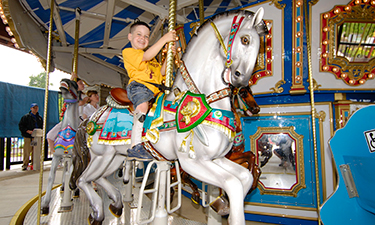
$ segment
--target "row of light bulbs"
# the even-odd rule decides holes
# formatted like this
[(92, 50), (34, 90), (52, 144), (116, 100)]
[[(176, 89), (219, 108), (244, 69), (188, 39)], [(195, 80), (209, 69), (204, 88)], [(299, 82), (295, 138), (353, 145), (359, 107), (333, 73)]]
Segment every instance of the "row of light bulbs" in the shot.
[[(14, 47), (19, 48), (19, 44), (18, 46), (16, 39), (13, 37), (14, 35), (9, 26), (5, 26), (7, 27), (5, 28), (9, 36), (12, 37), (11, 40), (12, 44), (13, 42)], [(4, 13), (2, 4), (0, 1), (0, 16), (2, 20), (3, 24), (8, 25), (8, 21)]]

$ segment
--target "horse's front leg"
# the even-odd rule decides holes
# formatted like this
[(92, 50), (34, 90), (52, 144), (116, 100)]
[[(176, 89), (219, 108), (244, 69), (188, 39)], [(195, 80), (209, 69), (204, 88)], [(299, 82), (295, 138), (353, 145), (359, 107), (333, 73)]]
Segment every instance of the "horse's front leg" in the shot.
[[(238, 178), (216, 163), (210, 160), (196, 159), (191, 159), (183, 155), (183, 153), (179, 153), (179, 160), (183, 169), (194, 177), (200, 180), (221, 188), (228, 194), (230, 205), (230, 225), (245, 225), (243, 194), (244, 193), (243, 186), (241, 182)], [(240, 167), (242, 166), (236, 165)]]
[(41, 204), (41, 214), (47, 215), (48, 213), (49, 215), (49, 205), (51, 198), (51, 193), (53, 184), (55, 179), (56, 171), (57, 168), (59, 164), (61, 157), (62, 156), (55, 153), (53, 156), (52, 161), (52, 162), (48, 178), (48, 182), (45, 196), (44, 196), (42, 201)]

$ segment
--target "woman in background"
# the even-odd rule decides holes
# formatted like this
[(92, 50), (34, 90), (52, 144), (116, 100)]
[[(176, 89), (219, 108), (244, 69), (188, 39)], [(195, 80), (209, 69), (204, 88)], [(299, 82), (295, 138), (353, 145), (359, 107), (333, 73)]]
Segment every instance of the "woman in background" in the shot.
[(90, 117), (99, 107), (99, 96), (97, 91), (93, 90), (88, 90), (86, 94), (88, 97), (87, 105), (84, 106), (83, 111), (83, 120), (84, 120)]

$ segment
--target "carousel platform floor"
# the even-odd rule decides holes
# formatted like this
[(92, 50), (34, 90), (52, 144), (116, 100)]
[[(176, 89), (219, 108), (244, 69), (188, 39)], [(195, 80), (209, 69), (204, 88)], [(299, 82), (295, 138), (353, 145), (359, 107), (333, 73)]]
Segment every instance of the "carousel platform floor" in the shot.
[[(32, 199), (37, 198), (39, 187), (39, 183), (40, 171), (22, 171), (20, 166), (12, 166), (12, 170), (0, 171), (0, 200), (1, 204), (0, 215), (0, 224), (8, 224), (12, 225), (25, 224), (36, 224), (37, 210), (36, 212), (38, 202), (31, 203)], [(55, 188), (52, 193), (51, 207), (49, 216), (45, 216), (41, 217), (41, 224), (67, 224), (71, 225), (78, 224), (87, 224), (87, 217), (91, 211), (88, 201), (83, 192), (81, 192), (81, 197), (73, 200), (73, 210), (70, 212), (58, 213), (61, 201), (61, 197), (60, 188)], [(182, 204), (181, 208), (168, 218), (169, 224), (199, 225), (207, 223), (206, 208), (194, 204), (186, 197), (182, 196)], [(109, 212), (108, 207), (109, 201), (107, 196), (105, 202), (106, 219), (103, 224), (128, 224), (125, 220), (126, 215), (128, 212), (128, 218), (134, 218), (134, 205), (124, 203), (125, 209), (123, 214), (120, 218), (116, 218)], [(45, 191), (49, 172), (50, 162), (46, 162), (43, 177), (43, 191)], [(61, 184), (62, 176), (62, 169), (58, 169), (55, 181), (53, 186)], [(247, 221), (245, 225), (261, 225), (266, 223)], [(147, 216), (143, 210), (140, 218), (144, 218)], [(99, 189), (98, 193), (106, 196), (105, 192)], [(25, 218), (23, 223), (20, 223), (20, 216)], [(25, 212), (26, 205), (29, 205), (30, 209)], [(222, 224), (227, 224), (227, 220), (223, 219)], [(69, 223), (65, 223), (62, 221), (69, 221)], [(147, 201), (148, 197), (143, 200)]]

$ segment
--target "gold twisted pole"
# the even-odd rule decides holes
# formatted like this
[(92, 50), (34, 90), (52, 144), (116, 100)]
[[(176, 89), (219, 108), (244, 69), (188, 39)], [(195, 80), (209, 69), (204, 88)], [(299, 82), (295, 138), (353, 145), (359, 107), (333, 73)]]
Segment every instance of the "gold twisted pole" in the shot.
[(317, 209), (318, 219), (318, 224), (320, 225), (321, 224), (320, 215), (320, 188), (319, 175), (318, 158), (317, 151), (316, 122), (316, 118), (315, 114), (316, 112), (315, 108), (314, 93), (314, 88), (312, 72), (311, 50), (310, 35), (310, 28), (309, 21), (311, 21), (306, 18), (310, 15), (307, 14), (307, 4), (306, 1), (304, 5), (305, 17), (306, 35), (308, 63), (309, 85), (310, 90), (311, 112), (312, 122), (313, 140), (314, 154), (315, 168), (316, 190)]
[(46, 134), (47, 116), (48, 99), (49, 85), (50, 67), (51, 63), (52, 39), (53, 17), (54, 5), (54, 0), (51, 0), (50, 11), (50, 17), (49, 30), (47, 52), (46, 74), (45, 93), (44, 104), (43, 125), (43, 131), (41, 151), (40, 160), (40, 164), (39, 185), (38, 199), (37, 218), (37, 225), (40, 225), (41, 209), (42, 190), (43, 178), (43, 168), (45, 153), (44, 155), (45, 143), (44, 138)]
[[(81, 10), (78, 8), (76, 8), (75, 15), (76, 15), (75, 26), (75, 35), (74, 52), (72, 66), (72, 72), (78, 76), (78, 58), (79, 42), (79, 38), (80, 20), (80, 16)], [(75, 77), (74, 79), (76, 81), (77, 81)]]
[[(172, 87), (173, 83), (172, 78), (173, 80), (173, 66), (174, 60), (172, 47), (174, 44), (174, 42), (173, 41), (168, 43), (169, 47), (167, 52), (167, 56), (166, 61), (167, 59), (166, 74), (166, 80), (165, 85), (168, 87)], [(176, 9), (177, 1), (175, 0), (170, 0), (169, 9), (169, 16), (168, 27), (168, 31), (171, 31), (175, 29), (176, 13)], [(170, 92), (168, 89), (164, 92), (167, 94), (171, 93)]]

